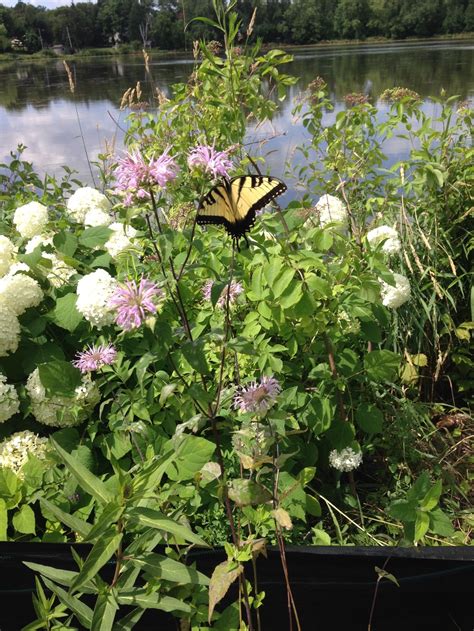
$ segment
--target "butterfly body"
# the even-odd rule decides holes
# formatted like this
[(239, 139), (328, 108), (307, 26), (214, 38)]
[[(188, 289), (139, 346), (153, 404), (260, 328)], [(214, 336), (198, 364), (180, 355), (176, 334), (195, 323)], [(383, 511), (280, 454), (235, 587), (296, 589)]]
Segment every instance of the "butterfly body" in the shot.
[(198, 210), (197, 219), (198, 224), (208, 224), (223, 225), (228, 233), (236, 240), (244, 236), (254, 225), (257, 211), (263, 208), (275, 198), (287, 190), (286, 184), (274, 177), (249, 174), (226, 180), (214, 187), (201, 199)]

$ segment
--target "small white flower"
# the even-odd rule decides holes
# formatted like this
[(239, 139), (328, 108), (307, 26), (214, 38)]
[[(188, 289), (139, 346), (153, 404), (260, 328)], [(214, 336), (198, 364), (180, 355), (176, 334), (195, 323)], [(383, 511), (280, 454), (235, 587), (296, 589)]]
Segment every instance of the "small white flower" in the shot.
[(18, 207), (15, 211), (13, 218), (13, 222), (22, 237), (30, 238), (40, 234), (43, 230), (48, 220), (48, 211), (46, 206), (36, 201), (33, 201), (25, 205)]
[(351, 447), (346, 447), (340, 451), (332, 450), (329, 455), (329, 462), (332, 467), (342, 472), (349, 472), (359, 467), (362, 462), (362, 453), (354, 451)]
[(18, 412), (20, 405), (18, 395), (15, 387), (11, 384), (6, 383), (7, 379), (6, 376), (0, 373), (0, 422), (5, 422)]
[(119, 254), (132, 247), (131, 239), (135, 237), (137, 231), (131, 226), (116, 222), (114, 222), (109, 227), (113, 232), (113, 233), (105, 244), (105, 248), (112, 258), (116, 258)]
[(4, 235), (0, 235), (0, 277), (6, 274), (9, 270), (14, 261), (15, 247), (11, 240)]
[(20, 338), (20, 325), (17, 317), (10, 307), (5, 305), (0, 304), (0, 357), (6, 356), (13, 353), (17, 350)]
[(409, 300), (411, 295), (411, 290), (409, 280), (401, 274), (393, 273), (395, 284), (395, 286), (390, 285), (382, 280), (380, 281), (381, 287), (382, 302), (384, 306), (395, 310)]
[[(51, 266), (45, 267), (45, 275), (53, 287), (60, 287), (67, 283), (68, 281), (76, 272), (74, 268), (68, 265), (54, 253), (43, 251), (43, 247), (41, 254), (42, 259), (47, 259), (51, 262)], [(29, 240), (25, 246), (25, 253), (31, 253), (39, 246), (49, 246), (54, 247), (52, 235), (38, 235)]]
[(108, 303), (117, 286), (117, 281), (106, 271), (102, 269), (97, 269), (96, 271), (85, 276), (79, 281), (77, 288), (77, 298), (76, 308), (94, 327), (101, 328), (106, 325), (113, 323), (115, 318), (115, 308)]
[(320, 225), (323, 227), (330, 223), (334, 222), (347, 225), (348, 217), (347, 209), (344, 203), (337, 198), (328, 194), (324, 194), (319, 200), (315, 207), (319, 214)]
[(39, 436), (28, 430), (25, 430), (11, 435), (0, 444), (0, 467), (5, 467), (11, 469), (22, 478), (21, 470), (22, 466), (27, 462), (30, 455), (34, 455), (38, 459), (45, 460), (48, 450), (48, 439)]
[(0, 279), (0, 303), (8, 308), (17, 316), (21, 315), (29, 308), (39, 305), (43, 298), (43, 292), (38, 282), (26, 274), (22, 273), (12, 274), (11, 272)]
[(68, 397), (55, 395), (47, 396), (46, 391), (40, 380), (38, 368), (28, 376), (26, 389), (30, 397), (32, 413), (37, 421), (45, 425), (56, 427), (67, 427), (77, 425), (84, 421), (100, 399), (98, 388), (87, 376), (83, 377), (81, 385), (76, 388), (74, 397)]
[(111, 205), (107, 198), (101, 193), (95, 189), (90, 187), (82, 187), (77, 189), (73, 195), (69, 199), (67, 203), (67, 210), (69, 215), (78, 223), (84, 223), (87, 213), (93, 211), (101, 211), (107, 214), (110, 209)]
[(103, 226), (108, 226), (112, 223), (113, 219), (109, 213), (105, 212), (99, 208), (93, 208), (86, 212), (84, 219), (84, 225), (92, 227)]
[(381, 249), (386, 254), (390, 255), (398, 253), (401, 249), (401, 245), (398, 233), (395, 229), (389, 226), (384, 225), (370, 230), (367, 234), (367, 240), (371, 245), (375, 246), (384, 241)]

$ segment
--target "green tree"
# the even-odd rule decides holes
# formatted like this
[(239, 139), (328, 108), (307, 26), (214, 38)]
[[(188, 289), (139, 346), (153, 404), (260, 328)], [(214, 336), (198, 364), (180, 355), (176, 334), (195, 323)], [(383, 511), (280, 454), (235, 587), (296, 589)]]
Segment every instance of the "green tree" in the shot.
[(368, 25), (370, 17), (370, 8), (368, 0), (340, 0), (335, 12), (334, 19), (334, 28), (337, 35), (342, 38), (357, 39), (363, 39), (368, 33)]

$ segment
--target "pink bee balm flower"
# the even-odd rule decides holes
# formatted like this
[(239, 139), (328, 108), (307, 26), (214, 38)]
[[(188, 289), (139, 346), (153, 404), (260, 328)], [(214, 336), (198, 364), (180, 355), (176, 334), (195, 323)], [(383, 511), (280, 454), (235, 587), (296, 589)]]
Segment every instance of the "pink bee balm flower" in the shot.
[(125, 192), (125, 197), (124, 202), (127, 206), (131, 204), (135, 195), (139, 199), (146, 199), (150, 197), (149, 188), (157, 185), (164, 189), (167, 183), (176, 177), (179, 169), (177, 164), (169, 154), (169, 146), (159, 158), (147, 161), (138, 150), (131, 151), (118, 161), (118, 165), (115, 171), (115, 175), (117, 182), (115, 192)]
[(273, 406), (281, 390), (281, 386), (276, 378), (263, 376), (260, 380), (260, 383), (253, 382), (247, 387), (242, 388), (235, 396), (233, 403), (234, 409), (238, 409), (243, 412), (250, 412), (263, 413)]
[(226, 151), (216, 151), (214, 146), (200, 145), (193, 149), (190, 153), (187, 160), (189, 168), (202, 168), (206, 173), (211, 173), (214, 178), (219, 177), (228, 177), (228, 173), (233, 166)]
[(126, 330), (137, 328), (143, 323), (148, 314), (156, 313), (157, 308), (154, 299), (163, 297), (163, 292), (155, 283), (143, 277), (138, 284), (134, 281), (128, 281), (123, 285), (119, 286), (111, 297), (109, 303), (113, 307), (117, 308), (116, 324)]
[(103, 366), (112, 364), (116, 360), (117, 351), (111, 343), (107, 345), (90, 346), (84, 351), (76, 354), (76, 359), (71, 363), (83, 373), (95, 371)]
[[(231, 281), (229, 291), (229, 303), (232, 304), (236, 301), (238, 296), (243, 292), (243, 288), (240, 282)], [(211, 293), (214, 281), (210, 280), (205, 283), (202, 289), (203, 299), (210, 301), (211, 299)], [(227, 297), (227, 289), (230, 285), (226, 285), (223, 289), (217, 302), (217, 306), (221, 308), (225, 308)]]

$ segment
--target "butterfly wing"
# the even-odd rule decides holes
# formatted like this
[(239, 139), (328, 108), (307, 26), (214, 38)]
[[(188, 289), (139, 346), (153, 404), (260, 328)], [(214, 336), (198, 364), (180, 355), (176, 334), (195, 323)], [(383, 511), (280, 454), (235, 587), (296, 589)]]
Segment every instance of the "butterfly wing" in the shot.
[(198, 209), (197, 223), (202, 224), (210, 223), (224, 226), (229, 234), (235, 239), (242, 237), (250, 230), (255, 221), (256, 211), (264, 207), (277, 196), (288, 190), (286, 185), (278, 179), (268, 176), (246, 175), (233, 178), (215, 187), (202, 199)]

